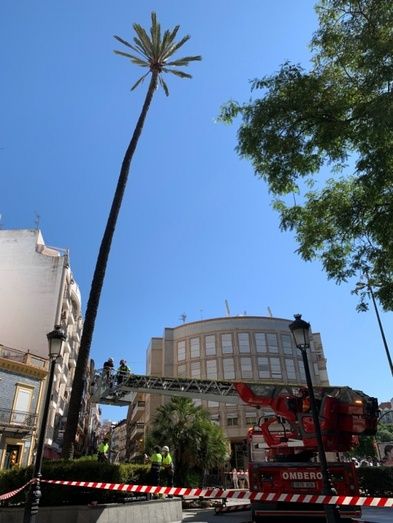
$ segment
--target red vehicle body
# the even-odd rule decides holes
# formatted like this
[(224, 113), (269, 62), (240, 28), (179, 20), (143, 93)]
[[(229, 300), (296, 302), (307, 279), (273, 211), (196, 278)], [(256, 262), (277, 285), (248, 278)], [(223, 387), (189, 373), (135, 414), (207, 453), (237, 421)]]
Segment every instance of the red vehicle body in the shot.
[[(249, 461), (249, 485), (251, 491), (296, 494), (312, 494), (321, 495), (324, 491), (323, 478), (320, 465), (316, 461), (318, 447), (315, 433), (314, 424), (307, 400), (307, 389), (300, 387), (237, 383), (236, 388), (244, 403), (258, 407), (268, 407), (273, 411), (271, 415), (262, 416), (257, 425), (250, 429), (247, 438)], [(314, 387), (319, 413), (323, 444), (328, 456), (334, 455), (335, 461), (329, 460), (328, 465), (332, 485), (339, 495), (355, 496), (359, 494), (359, 488), (356, 471), (352, 463), (339, 461), (340, 453), (352, 449), (356, 444), (360, 435), (375, 435), (377, 426), (378, 414), (377, 400), (347, 387)], [(306, 521), (313, 519), (324, 518), (325, 513), (322, 505), (287, 503), (268, 503), (254, 502), (252, 508), (255, 521), (265, 521), (270, 518), (280, 521), (286, 517), (293, 521)], [(347, 518), (360, 517), (360, 507), (341, 507), (340, 515)]]

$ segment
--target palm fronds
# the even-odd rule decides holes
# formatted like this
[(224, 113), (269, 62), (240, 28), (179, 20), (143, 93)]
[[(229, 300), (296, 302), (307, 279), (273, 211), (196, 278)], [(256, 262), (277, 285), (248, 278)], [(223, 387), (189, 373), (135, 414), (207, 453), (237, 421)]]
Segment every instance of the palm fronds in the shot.
[(162, 36), (160, 23), (158, 23), (156, 13), (152, 11), (151, 16), (151, 26), (149, 34), (140, 24), (133, 24), (133, 28), (136, 34), (131, 43), (116, 35), (113, 37), (118, 41), (127, 47), (133, 50), (137, 55), (118, 50), (113, 51), (119, 55), (130, 59), (131, 62), (145, 68), (149, 68), (149, 72), (140, 77), (130, 90), (132, 90), (142, 83), (145, 78), (148, 74), (153, 73), (158, 76), (159, 85), (163, 88), (165, 94), (168, 96), (169, 92), (167, 85), (162, 77), (162, 73), (170, 73), (181, 78), (191, 78), (193, 77), (189, 74), (177, 69), (179, 67), (187, 67), (191, 61), (199, 61), (203, 58), (199, 55), (193, 56), (188, 56), (178, 59), (172, 61), (168, 61), (176, 51), (186, 43), (190, 38), (188, 34), (175, 43), (175, 39), (180, 26), (176, 26), (171, 30), (165, 30)]

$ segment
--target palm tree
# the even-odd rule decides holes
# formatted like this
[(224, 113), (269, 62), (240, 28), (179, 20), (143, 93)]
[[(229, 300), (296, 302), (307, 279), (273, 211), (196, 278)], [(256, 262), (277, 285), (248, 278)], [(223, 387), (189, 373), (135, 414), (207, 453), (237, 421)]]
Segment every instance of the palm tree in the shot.
[(151, 78), (143, 106), (122, 163), (119, 178), (99, 250), (87, 305), (83, 330), (71, 395), (62, 451), (63, 457), (71, 458), (73, 454), (73, 446), (77, 429), (79, 414), (83, 393), (85, 372), (87, 367), (98, 307), (112, 241), (128, 178), (131, 163), (154, 94), (158, 86), (161, 85), (167, 97), (169, 93), (167, 85), (162, 77), (162, 73), (170, 73), (182, 78), (192, 78), (189, 74), (176, 68), (186, 66), (192, 61), (201, 60), (201, 56), (190, 56), (170, 61), (173, 54), (189, 40), (190, 36), (186, 35), (176, 43), (175, 39), (180, 26), (176, 26), (173, 30), (166, 30), (162, 36), (160, 25), (157, 21), (156, 14), (152, 11), (150, 35), (138, 24), (132, 24), (136, 34), (132, 44), (116, 35), (118, 41), (133, 51), (132, 53), (115, 50), (116, 54), (127, 57), (135, 64), (147, 69), (146, 73), (131, 87), (133, 91), (150, 74)]
[(191, 478), (196, 475), (201, 476), (207, 470), (223, 464), (227, 456), (228, 450), (226, 438), (221, 428), (216, 425), (210, 420), (208, 411), (199, 406), (195, 406), (190, 399), (182, 397), (173, 397), (171, 401), (159, 407), (156, 412), (151, 432), (148, 439), (151, 446), (156, 444), (169, 446), (174, 456), (176, 478), (179, 485), (188, 485)]

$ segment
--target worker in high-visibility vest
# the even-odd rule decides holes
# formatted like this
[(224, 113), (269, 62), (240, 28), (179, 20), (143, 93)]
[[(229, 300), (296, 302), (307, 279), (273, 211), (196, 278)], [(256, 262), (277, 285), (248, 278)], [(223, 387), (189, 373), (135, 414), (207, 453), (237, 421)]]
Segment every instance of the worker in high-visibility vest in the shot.
[(174, 473), (174, 464), (171, 455), (170, 455), (168, 446), (162, 446), (162, 468), (163, 484), (169, 487), (173, 487)]
[(153, 450), (155, 451), (153, 453), (148, 460), (151, 464), (150, 473), (150, 479), (151, 483), (149, 483), (153, 486), (158, 486), (159, 484), (160, 471), (162, 463), (163, 458), (162, 457), (159, 446), (155, 446)]
[(108, 461), (109, 455), (109, 439), (105, 437), (103, 441), (98, 447), (97, 457), (98, 461)]

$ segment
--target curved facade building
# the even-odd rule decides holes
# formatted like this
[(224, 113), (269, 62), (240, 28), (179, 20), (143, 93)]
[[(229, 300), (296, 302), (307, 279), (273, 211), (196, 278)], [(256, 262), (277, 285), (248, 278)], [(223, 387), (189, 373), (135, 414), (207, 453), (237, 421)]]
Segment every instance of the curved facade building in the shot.
[[(288, 326), (294, 320), (269, 317), (244, 316), (211, 319), (183, 324), (174, 328), (166, 328), (163, 337), (152, 338), (147, 353), (147, 364), (146, 373), (150, 375), (174, 377), (185, 377), (218, 380), (259, 381), (289, 383), (305, 383), (305, 375), (300, 351), (295, 346)], [(233, 455), (237, 452), (246, 436), (247, 430), (256, 420), (256, 409), (245, 405), (237, 406), (217, 402), (194, 400), (210, 410), (212, 420), (221, 425), (233, 445)], [(310, 370), (314, 385), (329, 385), (320, 334), (312, 333), (309, 355)], [(135, 402), (145, 400), (145, 427), (139, 422), (142, 430), (152, 422), (156, 408), (167, 400), (163, 397), (156, 395), (146, 395), (143, 399), (139, 396)], [(133, 413), (137, 414), (138, 408), (131, 404), (128, 420), (133, 431)], [(140, 442), (141, 433), (137, 436)]]

